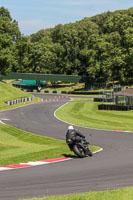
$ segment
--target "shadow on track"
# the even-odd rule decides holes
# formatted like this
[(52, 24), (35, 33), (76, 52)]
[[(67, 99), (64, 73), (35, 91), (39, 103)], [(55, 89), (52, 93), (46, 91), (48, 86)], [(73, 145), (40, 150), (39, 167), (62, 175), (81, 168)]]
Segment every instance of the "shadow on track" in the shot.
[(62, 154), (63, 156), (69, 158), (67, 157), (75, 159), (79, 159), (79, 157), (75, 155), (69, 154)]

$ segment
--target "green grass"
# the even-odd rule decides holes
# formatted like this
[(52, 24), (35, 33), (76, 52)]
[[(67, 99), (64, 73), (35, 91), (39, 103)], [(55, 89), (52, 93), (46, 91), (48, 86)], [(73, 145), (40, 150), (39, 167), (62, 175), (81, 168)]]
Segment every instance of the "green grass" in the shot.
[(62, 120), (66, 121), (73, 124), (86, 127), (101, 129), (115, 130), (117, 129), (122, 130), (126, 130), (133, 131), (133, 111), (110, 111), (98, 110), (97, 106), (98, 106), (99, 103), (95, 102), (70, 102), (56, 111), (56, 116)]
[[(69, 149), (65, 142), (65, 141), (58, 140), (51, 138), (47, 137), (43, 137), (30, 133), (20, 130), (11, 126), (0, 124), (0, 165), (17, 164), (21, 162), (35, 161), (38, 160), (50, 158), (54, 158), (61, 157), (65, 154), (73, 154)], [(0, 82), (0, 110), (4, 110), (23, 105), (26, 103), (20, 103), (12, 106), (8, 106), (5, 102), (5, 101), (15, 99), (19, 97), (31, 96), (31, 94), (24, 92), (19, 89), (13, 87), (9, 84), (3, 83), (5, 82)], [(99, 150), (99, 147), (93, 147), (95, 146), (89, 148), (93, 151)], [(65, 134), (64, 137), (65, 139)]]
[[(56, 196), (40, 198), (33, 198), (29, 200), (132, 200), (133, 198), (133, 188), (122, 188), (124, 189), (112, 190), (108, 191), (92, 192), (77, 194), (73, 194), (62, 196)], [(29, 199), (24, 199), (27, 200)]]
[(30, 133), (26, 132), (10, 126), (6, 125), (0, 124), (0, 165), (14, 164), (18, 164), (22, 162), (34, 161), (47, 158), (53, 158), (60, 157), (64, 156), (61, 154), (69, 154), (71, 153), (68, 148), (64, 141), (53, 139), (54, 138), (43, 137)]
[(94, 99), (92, 98), (72, 98), (71, 102), (72, 101), (89, 101)]
[(18, 98), (25, 97), (30, 97), (33, 95), (29, 93), (23, 91), (18, 88), (13, 87), (11, 84), (8, 84), (0, 81), (0, 110), (5, 110), (17, 107), (22, 105), (29, 104), (35, 102), (37, 102), (37, 98), (34, 98), (34, 101), (29, 102), (25, 102), (17, 104), (16, 104), (9, 106), (9, 105), (5, 103), (5, 101), (14, 100)]
[[(67, 146), (64, 141), (58, 140), (51, 138), (47, 137), (43, 137), (30, 133), (26, 132), (10, 126), (6, 125), (0, 124), (0, 165), (17, 164), (21, 163), (25, 163), (29, 161), (34, 161), (49, 158), (54, 158), (63, 156), (63, 154), (72, 154)], [(112, 128), (112, 123), (116, 122), (113, 126), (116, 130), (117, 124), (118, 119), (118, 124), (122, 129), (122, 123), (127, 124), (126, 130), (133, 130), (131, 123), (133, 115), (133, 111), (123, 112), (118, 112), (110, 111), (112, 112), (106, 111), (97, 111), (97, 103), (92, 102), (88, 102), (76, 103), (72, 102), (58, 110), (56, 113), (61, 118), (66, 121), (70, 119), (69, 123), (79, 123), (79, 125), (91, 127), (100, 128), (100, 126), (105, 127)], [(132, 200), (133, 194), (133, 188), (125, 188), (125, 189), (109, 191), (97, 192), (93, 192), (63, 196), (49, 197), (39, 198), (41, 199), (33, 198), (32, 200), (78, 200)], [(21, 97), (27, 97), (32, 95), (24, 92), (19, 89), (12, 87), (11, 85), (0, 82), (0, 110), (5, 110), (10, 108), (20, 106), (26, 103), (22, 103), (11, 106), (8, 106), (4, 101), (12, 100)], [(90, 146), (91, 150), (95, 151), (99, 149), (98, 147)], [(112, 118), (111, 122), (107, 121)], [(102, 121), (102, 125), (100, 124)]]
[[(93, 100), (93, 97), (102, 97), (102, 95), (96, 95), (90, 94), (92, 95), (79, 95), (78, 96), (82, 96), (87, 97), (85, 98), (86, 100), (92, 98)], [(78, 97), (74, 97), (73, 100), (76, 99), (82, 100), (82, 98)], [(90, 98), (87, 98), (88, 96)], [(72, 96), (74, 96), (73, 94)], [(76, 96), (78, 95), (76, 95), (74, 95)]]
[(78, 83), (80, 84), (74, 83), (65, 83), (67, 84), (63, 83), (65, 84), (61, 83), (59, 84), (57, 84), (53, 85), (49, 84), (46, 86), (45, 86), (44, 90), (60, 91), (73, 91), (78, 89), (79, 90), (84, 88), (84, 83)]
[[(26, 132), (10, 126), (6, 125), (0, 124), (0, 165), (17, 164), (30, 161), (34, 161), (43, 159), (52, 158), (62, 157), (65, 155), (63, 154), (70, 155), (75, 155), (69, 149), (65, 142), (65, 141), (54, 139), (52, 138), (39, 136), (31, 133)], [(90, 147), (92, 151), (99, 150), (99, 147), (92, 146)]]
[(83, 91), (81, 92), (85, 91), (96, 92), (108, 90), (106, 91), (111, 91), (114, 89), (112, 88), (102, 88), (92, 89), (94, 88), (89, 89), (85, 89), (85, 83), (59, 83), (51, 84), (50, 82), (45, 86), (44, 90), (60, 91), (80, 91), (78, 92)]

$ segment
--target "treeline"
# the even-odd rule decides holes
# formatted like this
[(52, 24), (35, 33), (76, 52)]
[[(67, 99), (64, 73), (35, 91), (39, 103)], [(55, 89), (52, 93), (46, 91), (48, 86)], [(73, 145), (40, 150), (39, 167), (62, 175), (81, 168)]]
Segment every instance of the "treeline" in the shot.
[(16, 21), (12, 19), (8, 10), (1, 6), (0, 11), (0, 73), (5, 74), (11, 71), (14, 72), (30, 72), (53, 74), (60, 74), (89, 76), (91, 80), (95, 80), (97, 82), (119, 81), (121, 83), (127, 83), (132, 81), (133, 73), (133, 8), (126, 10), (120, 10), (113, 12), (108, 12), (89, 18), (85, 18), (82, 20), (77, 22), (64, 25), (60, 24), (50, 29), (43, 29), (36, 33), (29, 36), (25, 36), (21, 34)]

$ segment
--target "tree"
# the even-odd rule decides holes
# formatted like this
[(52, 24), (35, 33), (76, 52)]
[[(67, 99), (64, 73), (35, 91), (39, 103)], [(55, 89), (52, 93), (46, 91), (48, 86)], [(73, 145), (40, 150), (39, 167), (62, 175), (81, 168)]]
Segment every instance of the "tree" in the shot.
[(16, 48), (16, 44), (21, 35), (19, 30), (17, 22), (11, 18), (9, 11), (3, 7), (0, 7), (0, 74), (4, 75), (12, 71), (12, 67), (17, 64), (16, 61), (15, 54)]
[(80, 21), (63, 25), (61, 24), (49, 29), (43, 29), (27, 37), (21, 35), (16, 21), (13, 21), (8, 10), (1, 6), (0, 11), (0, 73), (5, 74), (11, 71), (18, 72), (29, 72), (63, 74), (89, 76), (90, 79), (102, 82), (113, 81), (127, 82), (132, 80), (133, 72), (133, 8), (126, 10), (121, 10), (113, 12), (106, 12), (87, 19), (87, 17)]

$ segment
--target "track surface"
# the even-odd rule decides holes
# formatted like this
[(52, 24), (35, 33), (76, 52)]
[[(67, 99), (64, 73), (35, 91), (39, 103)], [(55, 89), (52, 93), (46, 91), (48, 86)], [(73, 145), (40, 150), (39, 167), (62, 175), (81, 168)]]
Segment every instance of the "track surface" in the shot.
[[(133, 133), (124, 133), (118, 132), (97, 130), (85, 128), (77, 128), (83, 132), (92, 145), (102, 146), (103, 150), (102, 152), (96, 154), (92, 157), (81, 159), (73, 159), (68, 161), (23, 169), (10, 170), (0, 172), (0, 200), (15, 200), (19, 198), (23, 198), (40, 197), (44, 196), (83, 192), (119, 188), (129, 186), (133, 186)], [(68, 100), (64, 99), (59, 102), (43, 103), (39, 103), (23, 107), (8, 111), (0, 112), (0, 119), (7, 118), (11, 120), (6, 121), (2, 121), (6, 123), (27, 131), (44, 136), (54, 137), (55, 138), (64, 140), (68, 124), (62, 122), (54, 117), (54, 111), (66, 102)], [(54, 98), (54, 96), (47, 95), (42, 95), (42, 98)]]

